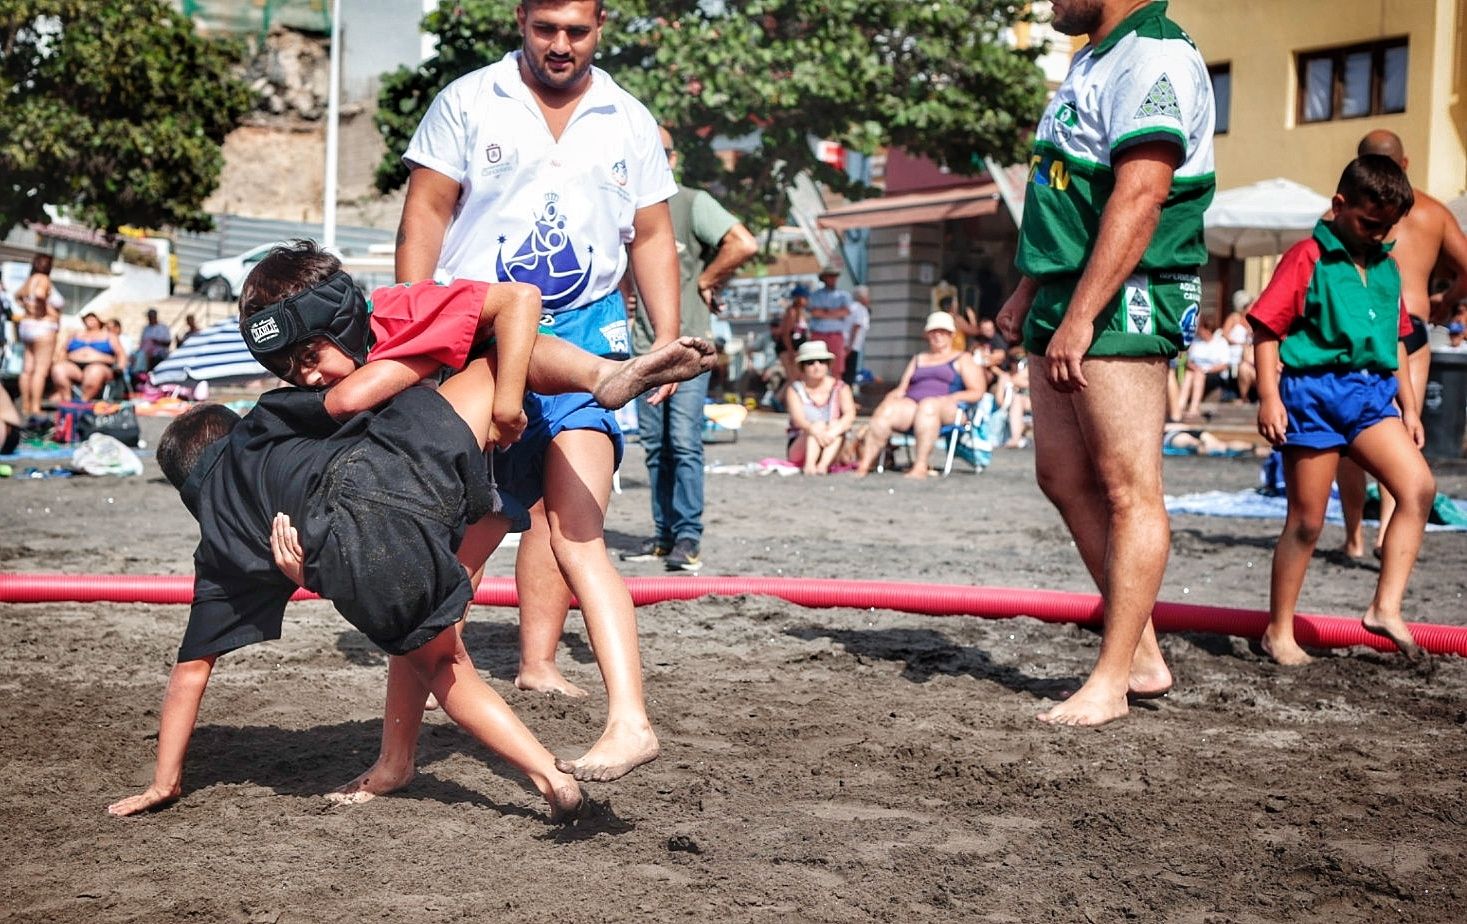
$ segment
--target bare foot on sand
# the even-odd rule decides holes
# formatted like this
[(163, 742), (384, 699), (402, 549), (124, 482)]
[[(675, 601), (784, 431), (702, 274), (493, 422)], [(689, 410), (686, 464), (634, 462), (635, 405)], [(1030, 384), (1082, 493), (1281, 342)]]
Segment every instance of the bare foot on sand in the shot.
[(687, 380), (711, 368), (716, 362), (716, 349), (710, 341), (690, 337), (683, 337), (657, 350), (617, 364), (598, 381), (592, 393), (599, 405), (612, 410), (622, 407), (649, 389), (669, 383)]
[(522, 664), (514, 681), (515, 687), (523, 691), (562, 695), (575, 699), (587, 698), (588, 692), (567, 680), (553, 663), (547, 666), (532, 666)]
[(1264, 652), (1277, 663), (1283, 666), (1300, 666), (1310, 663), (1313, 659), (1297, 643), (1291, 634), (1287, 636), (1275, 636), (1266, 632), (1259, 641)]
[(109, 805), (107, 809), (109, 814), (118, 817), (128, 816), (162, 807), (178, 799), (181, 793), (181, 786), (170, 789), (152, 785), (140, 794), (123, 799)]
[(1362, 626), (1370, 633), (1390, 639), (1407, 659), (1413, 662), (1423, 658), (1423, 651), (1415, 642), (1408, 628), (1399, 614), (1384, 614), (1372, 607), (1362, 619)]
[(1171, 690), (1174, 682), (1170, 672), (1163, 663), (1159, 669), (1142, 670), (1139, 666), (1134, 665), (1128, 681), (1127, 696), (1136, 699), (1150, 699), (1163, 697)]
[(1035, 717), (1043, 723), (1055, 725), (1093, 727), (1102, 725), (1125, 716), (1128, 712), (1126, 694), (1115, 695), (1092, 681), (1088, 681), (1073, 695), (1052, 709)]
[(1134, 655), (1128, 681), (1127, 696), (1133, 699), (1150, 699), (1165, 696), (1172, 688), (1174, 679), (1152, 632), (1144, 636)]
[(364, 803), (380, 795), (385, 795), (405, 787), (415, 778), (415, 767), (409, 766), (405, 770), (389, 768), (379, 762), (351, 781), (326, 795), (328, 801), (338, 805), (355, 805)]
[(564, 824), (576, 821), (580, 816), (585, 804), (585, 793), (573, 779), (567, 776), (552, 783), (546, 792), (542, 793), (549, 807), (550, 822), (558, 824)]
[(929, 469), (924, 467), (919, 469), (916, 465), (903, 475), (904, 478), (918, 480), (924, 480), (936, 474)]
[(609, 727), (595, 745), (581, 757), (573, 761), (557, 759), (556, 766), (561, 772), (571, 774), (579, 781), (606, 782), (616, 780), (638, 767), (655, 759), (660, 751), (658, 741), (649, 725), (638, 729)]

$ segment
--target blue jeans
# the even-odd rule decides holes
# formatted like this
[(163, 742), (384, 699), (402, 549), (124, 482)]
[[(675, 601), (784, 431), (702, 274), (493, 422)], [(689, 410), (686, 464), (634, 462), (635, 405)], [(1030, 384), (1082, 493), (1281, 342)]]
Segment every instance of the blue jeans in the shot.
[(669, 543), (683, 538), (699, 543), (703, 529), (702, 518), (704, 503), (704, 457), (702, 439), (704, 407), (711, 373), (706, 372), (688, 381), (682, 382), (673, 396), (661, 405), (651, 406), (643, 395), (637, 399), (639, 434), (645, 453), (651, 491), (652, 516), (657, 540)]

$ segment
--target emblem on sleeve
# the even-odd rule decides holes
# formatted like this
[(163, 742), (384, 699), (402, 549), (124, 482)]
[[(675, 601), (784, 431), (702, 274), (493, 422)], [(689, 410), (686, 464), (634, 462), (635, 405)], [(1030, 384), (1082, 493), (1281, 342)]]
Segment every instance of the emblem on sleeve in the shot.
[(1181, 121), (1182, 116), (1175, 89), (1168, 76), (1164, 73), (1152, 86), (1133, 118), (1139, 119), (1163, 117)]

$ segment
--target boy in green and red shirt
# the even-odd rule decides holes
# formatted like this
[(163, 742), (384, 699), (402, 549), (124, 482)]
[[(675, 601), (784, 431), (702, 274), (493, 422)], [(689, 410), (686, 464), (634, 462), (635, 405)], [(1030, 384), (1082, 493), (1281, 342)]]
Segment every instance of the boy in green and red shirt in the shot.
[(1424, 438), (1414, 392), (1405, 378), (1406, 360), (1400, 336), (1410, 333), (1410, 319), (1401, 300), (1400, 274), (1383, 238), (1414, 204), (1410, 183), (1395, 162), (1380, 155), (1363, 155), (1346, 166), (1332, 201), (1333, 217), (1319, 221), (1312, 236), (1284, 253), (1271, 281), (1248, 315), (1254, 331), (1259, 398), (1258, 431), (1283, 451), (1288, 503), (1287, 519), (1274, 553), (1270, 590), (1270, 621), (1262, 641), (1265, 651), (1279, 664), (1298, 665), (1311, 660), (1294, 639), (1293, 618), (1303, 579), (1320, 533), (1341, 452), (1346, 452), (1400, 501), (1386, 532), (1378, 588), (1362, 622), (1367, 631), (1390, 638), (1411, 659), (1420, 655), (1400, 612), (1407, 580), (1416, 560), (1436, 486), (1420, 451)]

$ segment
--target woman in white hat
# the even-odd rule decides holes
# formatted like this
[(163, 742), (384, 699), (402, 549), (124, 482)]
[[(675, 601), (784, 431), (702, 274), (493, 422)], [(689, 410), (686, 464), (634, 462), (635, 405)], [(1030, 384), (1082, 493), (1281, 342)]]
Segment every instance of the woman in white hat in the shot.
[(843, 447), (856, 415), (855, 403), (849, 386), (831, 373), (834, 354), (823, 341), (810, 340), (800, 345), (794, 356), (799, 375), (786, 389), (785, 402), (789, 415), (787, 458), (801, 467), (805, 475), (827, 474)]
[(885, 450), (893, 432), (912, 431), (915, 437), (914, 464), (906, 477), (925, 478), (929, 474), (928, 460), (943, 426), (955, 422), (959, 404), (979, 400), (986, 390), (986, 376), (969, 353), (955, 347), (954, 340), (956, 326), (952, 315), (939, 311), (929, 315), (924, 326), (927, 349), (909, 362), (898, 384), (874, 411), (864, 439), (856, 475), (861, 476), (868, 474), (880, 453)]

